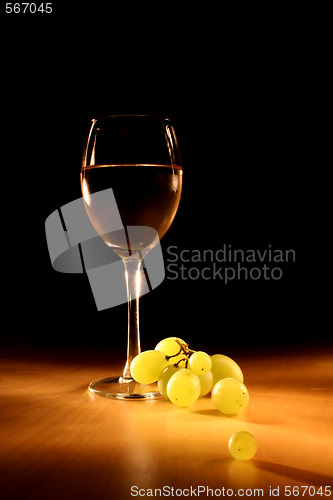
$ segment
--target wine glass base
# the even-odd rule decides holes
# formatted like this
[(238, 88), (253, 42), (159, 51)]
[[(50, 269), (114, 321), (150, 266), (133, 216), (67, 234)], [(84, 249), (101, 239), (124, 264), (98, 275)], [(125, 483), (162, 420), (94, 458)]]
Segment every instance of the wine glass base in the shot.
[(139, 384), (132, 379), (125, 379), (122, 377), (108, 377), (91, 382), (88, 387), (89, 392), (96, 395), (108, 398), (126, 400), (158, 399), (163, 397), (159, 392), (156, 383), (152, 384), (145, 384), (143, 385)]

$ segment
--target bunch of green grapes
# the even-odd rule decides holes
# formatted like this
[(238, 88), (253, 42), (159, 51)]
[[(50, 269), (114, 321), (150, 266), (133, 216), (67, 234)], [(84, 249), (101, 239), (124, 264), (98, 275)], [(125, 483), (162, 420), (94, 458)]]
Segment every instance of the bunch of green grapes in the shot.
[(248, 392), (245, 385), (242, 370), (236, 362), (227, 356), (219, 354), (210, 355), (203, 351), (195, 351), (189, 348), (189, 344), (179, 337), (169, 337), (160, 341), (153, 350), (144, 351), (134, 358), (131, 364), (132, 377), (140, 384), (148, 384), (157, 382), (160, 393), (176, 405), (182, 407), (187, 407), (193, 404), (197, 399), (210, 393), (215, 406), (224, 414), (235, 415), (244, 410), (248, 402)]
[[(224, 415), (233, 416), (237, 415), (247, 407), (249, 400), (249, 394), (244, 382), (243, 372), (238, 364), (228, 356), (220, 354), (210, 355), (203, 351), (195, 351), (189, 348), (188, 343), (177, 337), (169, 337), (160, 341), (153, 350), (144, 351), (135, 357), (131, 364), (131, 373), (134, 380), (141, 384), (148, 384), (157, 382), (159, 393), (175, 405), (181, 407), (189, 407), (200, 398), (209, 394), (215, 407)], [(246, 460), (253, 457), (257, 448), (256, 439), (250, 434), (242, 431), (233, 435), (229, 441), (229, 450), (232, 456), (239, 460)]]

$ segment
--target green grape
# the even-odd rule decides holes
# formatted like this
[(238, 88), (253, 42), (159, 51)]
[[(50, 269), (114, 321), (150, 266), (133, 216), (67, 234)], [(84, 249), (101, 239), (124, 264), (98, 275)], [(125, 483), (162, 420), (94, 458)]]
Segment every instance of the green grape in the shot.
[(227, 356), (219, 354), (216, 354), (211, 357), (212, 365), (211, 371), (212, 371), (214, 379), (214, 385), (220, 380), (224, 378), (230, 378), (228, 377), (234, 378), (242, 382), (244, 381), (244, 377), (241, 369), (237, 363), (233, 360)]
[(198, 375), (200, 382), (201, 389), (200, 394), (200, 396), (204, 396), (208, 394), (212, 389), (214, 384), (213, 383), (213, 376), (211, 371), (210, 371), (203, 375)]
[(206, 353), (202, 351), (195, 351), (191, 356), (189, 360), (189, 368), (197, 375), (203, 375), (211, 370), (212, 364), (211, 357)]
[[(162, 340), (156, 345), (155, 350), (164, 352), (168, 356), (173, 356), (169, 361), (169, 364), (175, 364), (181, 360), (185, 357), (184, 353), (182, 352), (177, 356), (175, 356), (180, 350), (181, 348), (178, 342), (184, 345), (187, 345), (183, 340), (177, 337), (169, 337)], [(178, 366), (185, 367), (185, 361), (181, 361)]]
[(180, 370), (180, 368), (175, 366), (176, 365), (168, 365), (162, 372), (159, 377), (158, 380), (158, 389), (161, 394), (166, 398), (168, 398), (167, 393), (167, 385), (169, 381), (169, 380), (173, 374)]
[(183, 407), (187, 407), (194, 403), (199, 397), (201, 388), (200, 383), (199, 377), (190, 370), (185, 368), (183, 368), (177, 372), (172, 375), (167, 385), (167, 395), (171, 402), (178, 406)]
[(160, 351), (149, 350), (141, 353), (136, 356), (131, 362), (130, 369), (133, 379), (140, 384), (149, 384), (157, 381), (160, 374), (168, 364), (166, 359), (165, 354)]
[(216, 408), (224, 414), (235, 415), (244, 410), (248, 404), (249, 398), (248, 390), (244, 384), (238, 380), (231, 378), (224, 378), (216, 383), (213, 388), (211, 396)]
[(237, 460), (248, 460), (252, 458), (256, 454), (257, 448), (257, 442), (255, 438), (251, 433), (244, 431), (240, 431), (235, 433), (230, 437), (228, 445), (230, 454)]

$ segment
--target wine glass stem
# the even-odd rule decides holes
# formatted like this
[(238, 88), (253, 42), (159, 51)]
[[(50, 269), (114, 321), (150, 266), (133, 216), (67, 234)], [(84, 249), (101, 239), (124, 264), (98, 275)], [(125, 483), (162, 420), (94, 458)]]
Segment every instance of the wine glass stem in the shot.
[(140, 285), (140, 276), (141, 258), (134, 256), (122, 260), (125, 266), (125, 273), (127, 290), (128, 306), (128, 328), (127, 351), (127, 359), (123, 373), (123, 379), (127, 380), (131, 380), (132, 378), (130, 370), (130, 365), (135, 356), (141, 352), (140, 343), (139, 320), (139, 307)]

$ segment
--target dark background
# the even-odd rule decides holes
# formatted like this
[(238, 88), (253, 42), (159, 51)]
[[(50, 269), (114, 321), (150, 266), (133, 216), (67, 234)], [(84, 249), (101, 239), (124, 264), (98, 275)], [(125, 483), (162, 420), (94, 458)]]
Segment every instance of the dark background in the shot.
[[(87, 276), (59, 274), (52, 269), (47, 250), (44, 228), (45, 220), (51, 212), (80, 196), (79, 174), (83, 143), (90, 118), (98, 116), (121, 113), (152, 113), (170, 117), (174, 122), (183, 155), (184, 189), (178, 213), (162, 244), (163, 251), (172, 244), (184, 249), (221, 249), (224, 244), (243, 249), (295, 249), (298, 263), (282, 264), (282, 280), (235, 280), (226, 284), (220, 280), (165, 280), (160, 286), (140, 300), (142, 348), (153, 348), (161, 338), (173, 335), (185, 338), (194, 348), (233, 354), (238, 351), (289, 348), (312, 345), (314, 333), (304, 328), (305, 275), (299, 272), (302, 250), (299, 245), (301, 203), (299, 181), (302, 170), (299, 151), (302, 146), (299, 129), (302, 89), (298, 79), (294, 24), (284, 18), (283, 24), (267, 12), (263, 20), (249, 19), (246, 12), (231, 15), (220, 10), (186, 9), (181, 14), (175, 6), (169, 10), (129, 9), (105, 11), (96, 5), (79, 12), (70, 12), (56, 2), (54, 15), (50, 19), (2, 16), (2, 44), (4, 56), (2, 61), (3, 155), (4, 231), (6, 246), (5, 314), (11, 319), (1, 335), (6, 343), (36, 347), (104, 351), (126, 346), (127, 312), (125, 305), (97, 313)], [(316, 342), (327, 342), (326, 332), (317, 332)]]

